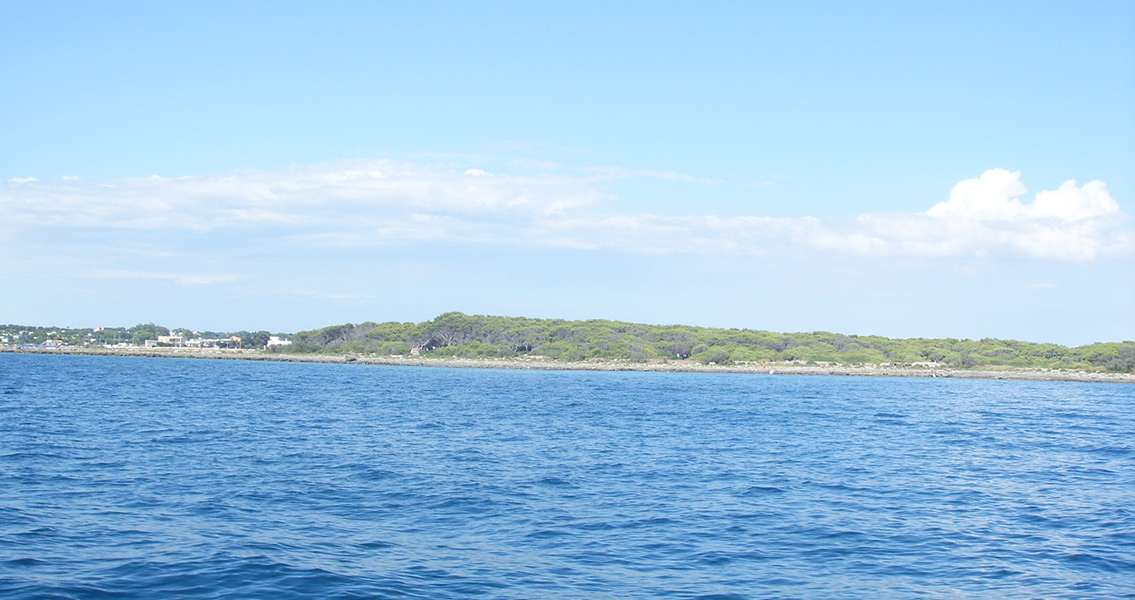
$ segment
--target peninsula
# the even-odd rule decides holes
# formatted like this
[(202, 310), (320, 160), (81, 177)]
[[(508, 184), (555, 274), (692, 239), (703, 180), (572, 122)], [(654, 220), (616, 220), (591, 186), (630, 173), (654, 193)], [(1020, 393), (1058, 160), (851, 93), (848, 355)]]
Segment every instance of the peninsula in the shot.
[(672, 371), (937, 377), (960, 377), (1135, 382), (1135, 342), (1105, 342), (1070, 348), (1061, 345), (996, 339), (899, 339), (820, 332), (792, 333), (670, 325), (647, 325), (604, 320), (578, 321), (473, 315), (451, 312), (421, 323), (381, 322), (337, 325), (293, 334), (243, 331), (232, 333), (204, 332), (148, 324), (127, 328), (77, 329), (0, 325), (0, 350), (11, 352), (45, 352), (147, 356), (489, 368)]

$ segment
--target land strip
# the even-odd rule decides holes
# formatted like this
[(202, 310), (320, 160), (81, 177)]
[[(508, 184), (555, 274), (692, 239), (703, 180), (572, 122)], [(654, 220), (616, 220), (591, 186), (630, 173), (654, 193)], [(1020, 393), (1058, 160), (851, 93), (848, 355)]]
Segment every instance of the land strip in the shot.
[(533, 357), (467, 359), (363, 355), (295, 354), (242, 349), (64, 347), (55, 348), (0, 346), (0, 352), (23, 353), (235, 360), (402, 366), (496, 369), (726, 373), (781, 375), (818, 375), (1021, 380), (1120, 383), (1135, 384), (1135, 373), (1100, 372), (1081, 370), (1006, 368), (965, 369), (906, 367), (870, 365), (806, 365), (776, 362), (722, 365), (706, 364), (688, 360), (654, 360), (641, 362), (615, 359), (590, 359), (582, 361), (564, 361)]

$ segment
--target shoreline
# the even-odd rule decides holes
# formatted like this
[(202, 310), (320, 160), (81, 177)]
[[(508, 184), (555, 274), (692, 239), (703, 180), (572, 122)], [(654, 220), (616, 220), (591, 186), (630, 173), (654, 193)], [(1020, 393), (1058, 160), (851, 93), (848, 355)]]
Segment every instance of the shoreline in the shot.
[(1118, 383), (1135, 384), (1135, 373), (1122, 373), (1016, 368), (963, 369), (861, 365), (806, 365), (779, 363), (736, 365), (705, 365), (697, 362), (673, 360), (667, 361), (634, 362), (614, 359), (567, 362), (528, 357), (467, 359), (463, 358), (423, 358), (419, 357), (294, 354), (270, 353), (260, 350), (174, 348), (38, 348), (2, 346), (0, 352), (8, 353), (53, 354), (225, 360), (241, 360), (398, 366), (529, 370), (560, 370), (725, 373), (782, 375), (807, 375), (984, 379)]

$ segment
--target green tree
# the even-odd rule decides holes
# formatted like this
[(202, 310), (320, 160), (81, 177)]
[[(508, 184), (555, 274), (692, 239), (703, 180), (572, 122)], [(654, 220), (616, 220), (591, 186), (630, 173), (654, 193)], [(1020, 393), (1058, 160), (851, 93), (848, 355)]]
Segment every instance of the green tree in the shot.
[(155, 340), (160, 336), (168, 336), (169, 332), (168, 328), (151, 323), (146, 324), (139, 324), (126, 331), (130, 335), (131, 343), (135, 345), (143, 345), (148, 340)]

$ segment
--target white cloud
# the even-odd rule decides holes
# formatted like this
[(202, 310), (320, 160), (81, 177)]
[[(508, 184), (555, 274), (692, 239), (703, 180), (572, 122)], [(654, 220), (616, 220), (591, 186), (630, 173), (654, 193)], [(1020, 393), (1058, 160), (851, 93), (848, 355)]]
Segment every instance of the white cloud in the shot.
[[(1130, 253), (1135, 247), (1131, 232), (1122, 230), (1120, 226), (1126, 218), (1102, 181), (1093, 181), (1081, 187), (1069, 179), (1056, 190), (1039, 192), (1031, 205), (1019, 200), (1028, 191), (1020, 180), (1020, 173), (992, 168), (978, 178), (963, 181), (955, 186), (948, 201), (936, 205), (924, 214), (933, 218), (926, 227), (918, 228), (921, 239), (939, 239), (958, 254), (992, 254), (1001, 249), (1009, 249), (1035, 258), (1079, 261), (1094, 260), (1098, 255)], [(893, 217), (889, 219), (910, 227), (912, 222)]]
[(1119, 205), (1110, 197), (1104, 181), (1092, 181), (1081, 188), (1072, 180), (1066, 181), (1058, 190), (1038, 192), (1035, 202), (1029, 206), (1018, 199), (1028, 191), (1020, 181), (1020, 172), (1011, 172), (1001, 169), (992, 169), (985, 172), (981, 177), (962, 181), (955, 186), (948, 201), (935, 205), (926, 214), (935, 217), (984, 221), (1003, 221), (1014, 222), (1033, 219), (1054, 218), (1069, 222), (1098, 217), (1109, 217), (1120, 213)]
[(1118, 204), (1111, 197), (1103, 181), (1091, 181), (1082, 188), (1077, 187), (1075, 181), (1068, 180), (1056, 191), (1043, 191), (1037, 194), (1033, 210), (1037, 217), (1054, 217), (1067, 221), (1080, 221), (1086, 219), (1119, 215), (1120, 211)]
[(1028, 190), (1019, 182), (1020, 172), (1011, 172), (1001, 169), (993, 169), (985, 172), (980, 178), (961, 181), (953, 188), (948, 201), (937, 204), (925, 213), (933, 217), (973, 219), (974, 220), (1015, 220), (1023, 214), (1024, 208), (1017, 198)]
[(1135, 255), (1135, 235), (1123, 226), (1127, 218), (1107, 192), (1105, 183), (1096, 180), (1080, 188), (1071, 180), (1055, 191), (1041, 192), (1033, 204), (1023, 204), (1018, 198), (1027, 191), (1016, 173), (996, 169), (956, 185), (948, 201), (935, 205), (925, 213), (873, 214), (846, 221), (825, 222), (813, 217), (791, 219), (760, 217), (662, 217), (650, 215), (623, 215), (615, 217), (578, 216), (542, 222), (543, 242), (587, 248), (611, 247), (645, 252), (696, 253), (726, 255), (787, 255), (818, 251), (874, 256), (946, 257), (991, 257), (1007, 254), (1058, 261), (1091, 261), (1102, 255)]
[(996, 168), (956, 185), (945, 200), (920, 213), (871, 214), (844, 220), (750, 216), (618, 214), (603, 186), (606, 181), (638, 177), (681, 182), (713, 183), (676, 173), (626, 170), (619, 168), (589, 169), (575, 175), (559, 173), (517, 176), (385, 160), (323, 164), (272, 171), (252, 170), (209, 176), (135, 178), (97, 181), (69, 179), (25, 185), (16, 181), (0, 185), (1, 234), (45, 235), (77, 228), (153, 232), (153, 245), (160, 248), (162, 236), (215, 232), (230, 240), (250, 234), (286, 247), (366, 247), (418, 242), (496, 243), (618, 250), (657, 254), (690, 253), (727, 256), (797, 255), (806, 252), (880, 256), (944, 257), (1017, 255), (1046, 260), (1089, 261), (1101, 256), (1135, 254), (1135, 238), (1122, 211), (1101, 180), (1080, 186), (1070, 180), (1055, 190), (1039, 192), (1031, 204), (1021, 200), (1027, 191), (1018, 173)]

